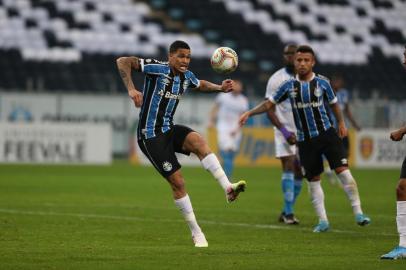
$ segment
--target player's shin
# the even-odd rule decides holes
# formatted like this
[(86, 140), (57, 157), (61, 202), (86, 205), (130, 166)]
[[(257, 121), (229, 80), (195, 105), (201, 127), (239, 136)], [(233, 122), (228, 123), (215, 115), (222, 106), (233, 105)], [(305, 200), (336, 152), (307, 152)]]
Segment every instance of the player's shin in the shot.
[(396, 218), (397, 224), (397, 228), (400, 236), (399, 245), (399, 246), (404, 247), (406, 248), (406, 201), (397, 201), (397, 214)]
[(309, 182), (309, 189), (312, 202), (314, 208), (318, 217), (319, 217), (319, 221), (328, 221), (327, 216), (325, 208), (324, 199), (324, 194), (323, 190), (321, 186), (320, 180), (318, 181)]
[(181, 212), (191, 231), (192, 235), (197, 235), (202, 233), (201, 229), (199, 226), (197, 222), (194, 214), (193, 209), (189, 196), (186, 194), (187, 195), (179, 199), (175, 200), (175, 203), (177, 207)]
[(360, 214), (362, 214), (361, 204), (358, 190), (357, 185), (349, 169), (346, 169), (337, 175), (349, 200), (351, 203), (352, 208), (355, 215)]
[(294, 176), (293, 172), (284, 172), (282, 175), (282, 189), (284, 196), (284, 207), (283, 212), (286, 214), (291, 214), (293, 213), (294, 193)]
[(224, 190), (225, 192), (227, 189), (231, 184), (220, 163), (218, 159), (215, 154), (211, 153), (205, 157), (201, 160), (201, 162), (204, 168), (209, 171), (218, 182)]

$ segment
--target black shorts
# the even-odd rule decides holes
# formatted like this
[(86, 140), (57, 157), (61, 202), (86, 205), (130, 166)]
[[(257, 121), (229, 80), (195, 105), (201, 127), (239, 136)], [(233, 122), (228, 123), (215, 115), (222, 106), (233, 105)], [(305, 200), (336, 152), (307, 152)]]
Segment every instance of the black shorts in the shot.
[(183, 151), (182, 148), (184, 141), (186, 137), (189, 133), (195, 131), (188, 127), (180, 125), (174, 125), (170, 130), (165, 133), (159, 135), (155, 137), (148, 139), (144, 139), (138, 140), (138, 144), (140, 148), (156, 169), (162, 176), (166, 178), (181, 168), (181, 166), (176, 157), (175, 152), (180, 153), (187, 155), (190, 155), (190, 152)]
[(301, 163), (304, 170), (304, 174), (306, 178), (310, 180), (319, 175), (324, 171), (323, 160), (322, 156), (324, 155), (328, 161), (331, 169), (334, 169), (343, 166), (348, 166), (348, 162), (342, 140), (338, 136), (335, 129), (331, 128), (317, 137), (302, 142), (298, 142), (299, 154)]
[(345, 153), (344, 151), (344, 153), (346, 158), (348, 159), (349, 155), (349, 150), (350, 146), (349, 137), (347, 136), (345, 137), (343, 137), (342, 140), (344, 148)]
[(400, 176), (400, 179), (406, 179), (406, 156), (402, 164)]

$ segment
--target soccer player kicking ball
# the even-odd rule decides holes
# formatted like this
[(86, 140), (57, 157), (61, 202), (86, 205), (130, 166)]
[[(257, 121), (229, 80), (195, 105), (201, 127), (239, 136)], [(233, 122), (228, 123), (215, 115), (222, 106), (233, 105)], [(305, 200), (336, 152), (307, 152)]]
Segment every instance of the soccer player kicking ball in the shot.
[[(231, 92), (234, 88), (234, 80), (224, 80), (221, 85), (214, 84), (204, 80), (198, 80), (188, 68), (191, 58), (191, 51), (189, 45), (182, 41), (175, 41), (170, 45), (168, 62), (162, 62), (151, 59), (143, 59), (135, 57), (121, 57), (117, 59), (117, 65), (122, 79), (136, 107), (141, 107), (137, 132), (139, 147), (159, 173), (167, 180), (171, 187), (176, 205), (183, 215), (191, 231), (195, 247), (207, 247), (208, 243), (196, 220), (190, 199), (185, 188), (185, 182), (180, 170), (181, 166), (175, 156), (175, 152), (188, 155), (192, 152), (199, 158), (204, 168), (214, 176), (225, 192), (227, 201), (232, 202), (238, 197), (239, 193), (245, 190), (246, 184), (243, 180), (232, 184), (227, 177), (217, 158), (212, 152), (201, 135), (188, 127), (173, 124), (173, 117), (182, 94), (189, 88), (207, 92)], [(136, 90), (131, 77), (131, 70), (145, 73), (144, 87), (142, 91)]]
[[(381, 259), (395, 259), (406, 258), (406, 156), (401, 167), (400, 179), (397, 186), (397, 215), (396, 219), (397, 223), (397, 227), (399, 234), (399, 246), (395, 247), (393, 250), (388, 253), (381, 256)], [(394, 141), (401, 141), (406, 133), (406, 126), (403, 127), (390, 133), (390, 138)], [(404, 64), (406, 68), (406, 47), (405, 45), (403, 56), (404, 54), (404, 60), (403, 64)]]
[[(240, 118), (240, 125), (244, 125), (249, 117), (273, 109), (277, 103), (289, 99), (292, 105), (297, 135), (293, 134), (287, 139), (290, 144), (298, 143), (300, 161), (304, 169), (305, 175), (309, 182), (312, 203), (319, 219), (318, 223), (314, 228), (313, 232), (324, 232), (330, 230), (324, 203), (324, 194), (320, 182), (320, 176), (323, 171), (323, 163), (322, 154), (326, 156), (331, 168), (334, 169), (343, 186), (354, 212), (356, 223), (362, 226), (369, 224), (371, 220), (362, 211), (357, 185), (349, 170), (341, 138), (348, 133), (340, 110), (337, 104), (337, 98), (327, 79), (312, 72), (315, 64), (315, 57), (312, 47), (302, 45), (297, 48), (294, 58), (295, 69), (297, 74), (295, 78), (289, 79), (278, 87), (274, 94), (251, 110), (244, 113)], [(338, 135), (332, 125), (324, 103), (325, 99), (329, 103), (339, 123)]]

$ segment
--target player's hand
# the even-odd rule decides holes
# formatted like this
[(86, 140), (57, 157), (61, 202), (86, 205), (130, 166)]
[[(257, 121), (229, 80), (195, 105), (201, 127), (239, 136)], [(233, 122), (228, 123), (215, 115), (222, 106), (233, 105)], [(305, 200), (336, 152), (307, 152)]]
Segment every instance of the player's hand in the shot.
[(241, 128), (244, 124), (245, 126), (245, 124), (248, 119), (250, 115), (248, 111), (244, 113), (240, 116), (239, 121), (239, 125)]
[(143, 94), (139, 91), (135, 89), (130, 89), (128, 92), (128, 93), (130, 97), (133, 101), (135, 105), (137, 108), (141, 107), (143, 100)]
[(341, 138), (343, 138), (347, 136), (348, 135), (348, 131), (344, 123), (339, 123), (338, 128), (338, 136)]
[(296, 135), (293, 133), (291, 133), (291, 136), (287, 138), (287, 142), (291, 145), (295, 145), (297, 141), (296, 139)]
[(226, 93), (230, 92), (234, 90), (234, 81), (230, 79), (225, 79), (227, 80), (222, 81), (221, 90)]
[(391, 140), (395, 141), (399, 141), (403, 139), (404, 134), (400, 129), (392, 132), (391, 131), (390, 138)]

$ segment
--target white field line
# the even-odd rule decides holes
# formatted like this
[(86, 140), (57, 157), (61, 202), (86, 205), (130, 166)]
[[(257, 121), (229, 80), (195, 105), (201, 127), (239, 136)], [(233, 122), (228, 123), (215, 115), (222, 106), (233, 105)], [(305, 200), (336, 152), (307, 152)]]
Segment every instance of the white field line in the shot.
[[(24, 211), (13, 209), (0, 209), (0, 213), (23, 215), (50, 216), (64, 216), (88, 219), (99, 219), (122, 220), (128, 221), (147, 222), (154, 222), (181, 223), (185, 222), (181, 219), (160, 219), (146, 218), (126, 216), (106, 215), (94, 214), (72, 213), (67, 213), (36, 211)], [(289, 226), (285, 225), (283, 226), (267, 224), (234, 223), (230, 222), (222, 222), (207, 220), (199, 220), (199, 223), (203, 224), (219, 226), (227, 226), (242, 227), (260, 229), (287, 230), (291, 230), (304, 231), (308, 232), (312, 229), (308, 227), (296, 226)], [(328, 232), (344, 234), (358, 234), (361, 232), (357, 231), (339, 230), (333, 229)], [(374, 235), (385, 236), (397, 236), (397, 234), (389, 233), (374, 233)], [(369, 235), (372, 233), (368, 233)]]

